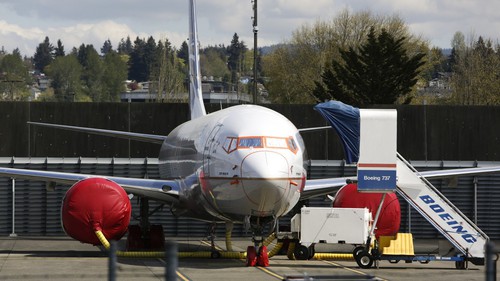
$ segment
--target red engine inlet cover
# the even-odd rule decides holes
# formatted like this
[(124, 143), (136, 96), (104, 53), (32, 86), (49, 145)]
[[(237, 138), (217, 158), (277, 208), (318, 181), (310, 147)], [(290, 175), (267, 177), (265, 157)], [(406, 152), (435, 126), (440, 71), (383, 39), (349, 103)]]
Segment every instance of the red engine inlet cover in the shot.
[(110, 240), (119, 240), (126, 232), (130, 221), (131, 213), (131, 204), (126, 192), (117, 184), (109, 180), (102, 178), (90, 178), (78, 182), (69, 189), (64, 197), (61, 211), (63, 227), (66, 233), (73, 238), (82, 242), (97, 245), (101, 244), (95, 233), (96, 230), (101, 230), (106, 238)]
[[(348, 184), (339, 190), (336, 195), (333, 203), (333, 207), (346, 208), (368, 208), (374, 219), (382, 197), (382, 193), (361, 193), (357, 191), (357, 184)], [(394, 235), (399, 231), (401, 215), (400, 204), (395, 193), (388, 193), (385, 198), (381, 211), (375, 232), (376, 237), (383, 236), (390, 236)]]

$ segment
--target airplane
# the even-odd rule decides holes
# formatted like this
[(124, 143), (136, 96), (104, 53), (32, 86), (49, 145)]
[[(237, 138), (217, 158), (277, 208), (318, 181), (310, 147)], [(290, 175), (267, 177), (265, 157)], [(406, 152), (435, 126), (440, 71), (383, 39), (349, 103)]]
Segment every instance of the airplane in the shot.
[[(131, 178), (8, 168), (0, 168), (0, 176), (72, 185), (65, 195), (61, 212), (64, 229), (68, 235), (84, 243), (100, 245), (94, 231), (99, 230), (109, 239), (118, 240), (129, 230), (127, 245), (141, 247), (159, 237), (149, 224), (149, 199), (169, 205), (173, 214), (216, 223), (242, 223), (251, 230), (254, 245), (247, 248), (247, 266), (267, 266), (269, 262), (262, 238), (266, 226), (275, 224), (278, 219), (291, 211), (300, 200), (332, 193), (343, 187), (350, 178), (307, 179), (307, 164), (306, 151), (301, 132), (309, 129), (298, 130), (285, 116), (270, 109), (256, 105), (237, 105), (207, 114), (202, 100), (195, 1), (189, 0), (189, 18), (190, 120), (178, 126), (166, 136), (35, 122), (28, 122), (32, 125), (153, 143), (160, 145), (159, 158), (160, 179)], [(472, 173), (484, 173), (500, 170), (475, 168), (469, 169), (446, 170), (421, 173), (427, 177), (432, 178)], [(129, 227), (130, 213), (130, 194), (140, 197), (141, 227)]]

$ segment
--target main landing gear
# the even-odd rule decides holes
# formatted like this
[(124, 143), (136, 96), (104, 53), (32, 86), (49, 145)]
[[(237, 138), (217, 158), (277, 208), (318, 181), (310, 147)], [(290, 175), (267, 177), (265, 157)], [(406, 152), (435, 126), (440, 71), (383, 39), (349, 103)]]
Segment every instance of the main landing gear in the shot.
[(149, 199), (142, 197), (140, 199), (140, 216), (135, 218), (138, 219), (140, 223), (139, 225), (130, 225), (129, 227), (126, 246), (128, 251), (134, 251), (147, 249), (152, 250), (164, 251), (165, 247), (165, 239), (163, 227), (160, 225), (151, 225), (149, 219), (150, 216), (163, 207), (163, 205), (161, 205), (153, 210), (154, 211), (149, 212)]

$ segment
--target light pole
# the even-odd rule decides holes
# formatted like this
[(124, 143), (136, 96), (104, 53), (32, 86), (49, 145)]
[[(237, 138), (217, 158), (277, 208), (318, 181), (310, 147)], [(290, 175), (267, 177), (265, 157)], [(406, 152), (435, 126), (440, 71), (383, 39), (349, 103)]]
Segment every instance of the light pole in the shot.
[(254, 15), (253, 18), (253, 24), (254, 42), (253, 63), (253, 100), (254, 104), (257, 104), (257, 52), (257, 35), (258, 31), (257, 18), (257, 0), (252, 0), (253, 6)]

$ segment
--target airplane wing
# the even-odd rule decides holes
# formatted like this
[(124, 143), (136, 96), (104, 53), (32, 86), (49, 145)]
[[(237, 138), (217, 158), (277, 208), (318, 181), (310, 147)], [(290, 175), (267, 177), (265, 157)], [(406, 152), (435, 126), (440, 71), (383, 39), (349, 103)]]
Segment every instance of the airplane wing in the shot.
[[(308, 198), (335, 193), (340, 188), (350, 182), (355, 182), (358, 178), (355, 176), (351, 177), (335, 178), (313, 179), (307, 180), (303, 191), (301, 195), (301, 200), (310, 199)], [(500, 173), (500, 166), (493, 166), (489, 167), (466, 168), (456, 169), (438, 170), (419, 172), (419, 175), (429, 180), (432, 179), (439, 179), (463, 176), (477, 175), (493, 173)]]
[(348, 181), (356, 180), (356, 177), (345, 177), (341, 178), (335, 178), (313, 179), (306, 180), (306, 184), (301, 194), (301, 200), (303, 200), (318, 196), (334, 193), (340, 188), (347, 184)]
[(6, 168), (0, 167), (0, 176), (23, 179), (50, 182), (72, 185), (81, 180), (89, 178), (101, 177), (106, 178), (118, 184), (128, 193), (146, 197), (167, 203), (177, 203), (178, 201), (180, 186), (180, 182), (173, 180), (163, 180), (151, 179), (131, 178), (93, 175), (87, 174), (70, 173), (46, 171), (24, 169)]
[(91, 134), (101, 135), (106, 136), (126, 139), (145, 142), (153, 143), (162, 144), (166, 138), (166, 136), (148, 134), (119, 131), (103, 129), (73, 126), (55, 124), (35, 122), (28, 122), (28, 124), (44, 127), (54, 128)]
[(466, 168), (457, 169), (437, 170), (420, 172), (420, 175), (427, 179), (437, 179), (455, 177), (460, 176), (475, 175), (493, 173), (500, 173), (500, 166), (493, 166), (489, 167)]

